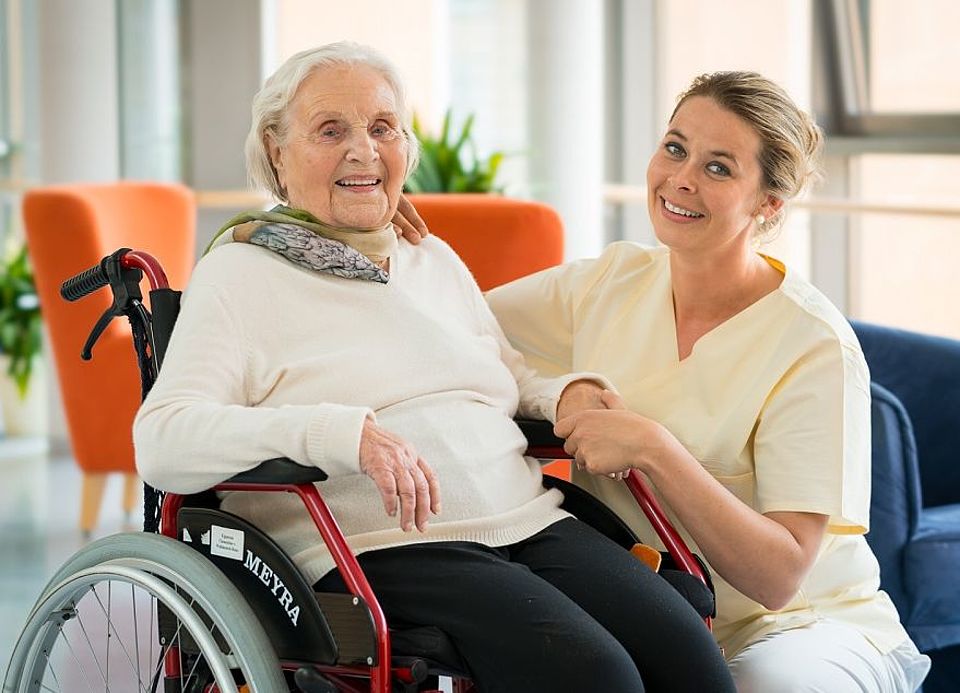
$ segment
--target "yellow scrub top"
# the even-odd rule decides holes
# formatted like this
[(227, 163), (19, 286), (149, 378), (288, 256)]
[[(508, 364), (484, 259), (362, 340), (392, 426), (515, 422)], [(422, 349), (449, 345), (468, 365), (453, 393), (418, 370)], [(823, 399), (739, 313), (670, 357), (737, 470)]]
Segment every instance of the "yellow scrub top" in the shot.
[[(487, 293), (488, 301), (509, 339), (544, 376), (587, 370), (607, 376), (632, 410), (663, 424), (722, 485), (757, 512), (791, 511), (829, 515), (828, 528), (814, 566), (791, 603), (775, 613), (737, 591), (712, 569), (719, 607), (714, 632), (728, 657), (770, 632), (806, 625), (826, 617), (858, 628), (883, 654), (907, 639), (893, 603), (879, 588), (879, 565), (862, 535), (868, 530), (870, 487), (870, 406), (868, 370), (855, 335), (844, 317), (817, 289), (770, 257), (766, 260), (785, 275), (780, 287), (701, 337), (686, 360), (678, 357), (668, 250), (623, 242), (610, 245), (598, 259), (574, 262), (526, 277)], [(575, 472), (575, 481), (611, 506), (645, 542), (663, 548), (623, 483)], [(664, 502), (665, 509), (693, 551), (699, 549)]]

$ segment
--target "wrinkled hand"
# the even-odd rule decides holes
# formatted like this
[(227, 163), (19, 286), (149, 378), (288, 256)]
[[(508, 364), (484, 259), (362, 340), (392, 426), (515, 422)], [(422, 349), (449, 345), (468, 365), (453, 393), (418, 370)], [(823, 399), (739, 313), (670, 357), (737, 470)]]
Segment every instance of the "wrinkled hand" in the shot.
[(558, 421), (554, 428), (555, 435), (565, 439), (564, 449), (576, 462), (578, 467), (592, 474), (613, 476), (620, 479), (633, 468), (643, 469), (644, 465), (659, 455), (661, 451), (677, 442), (670, 433), (658, 423), (626, 409), (622, 399), (615, 393), (605, 390), (600, 397), (607, 409), (583, 411)]
[(430, 234), (425, 223), (406, 196), (400, 195), (397, 210), (392, 220), (391, 220), (398, 238), (403, 237), (412, 244), (419, 244), (423, 238)]
[(410, 444), (379, 426), (368, 418), (364, 423), (360, 444), (360, 470), (374, 481), (381, 495), (386, 513), (392, 517), (396, 515), (399, 504), (400, 524), (403, 531), (412, 531), (414, 524), (422, 533), (427, 528), (429, 513), (439, 514), (441, 510), (439, 483), (431, 467), (421, 458)]
[(606, 407), (602, 400), (603, 387), (594, 381), (584, 380), (577, 380), (568, 384), (562, 392), (558, 402), (556, 416), (558, 421), (580, 412), (592, 409), (605, 409)]

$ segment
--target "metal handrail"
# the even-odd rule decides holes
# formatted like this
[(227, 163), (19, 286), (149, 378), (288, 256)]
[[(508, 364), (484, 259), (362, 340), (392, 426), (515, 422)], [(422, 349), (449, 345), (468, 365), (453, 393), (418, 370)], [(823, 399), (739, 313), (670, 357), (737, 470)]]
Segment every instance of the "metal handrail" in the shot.
[[(887, 202), (846, 198), (808, 197), (791, 202), (792, 207), (817, 212), (830, 212), (854, 214), (877, 214), (945, 217), (960, 217), (960, 205), (944, 203)], [(617, 205), (632, 204), (647, 204), (647, 190), (644, 185), (608, 184), (604, 188), (604, 202)]]

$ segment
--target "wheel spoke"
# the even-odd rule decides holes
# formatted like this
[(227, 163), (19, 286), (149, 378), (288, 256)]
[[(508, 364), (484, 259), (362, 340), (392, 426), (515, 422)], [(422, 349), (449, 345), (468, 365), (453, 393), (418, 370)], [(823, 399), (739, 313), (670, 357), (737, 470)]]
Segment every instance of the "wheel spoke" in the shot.
[[(112, 624), (111, 616), (112, 602), (112, 581), (107, 581), (107, 602), (106, 617), (107, 621), (106, 644), (106, 652), (105, 671), (107, 680), (105, 693), (109, 693), (110, 648), (112, 637), (110, 631)], [(97, 600), (102, 610), (103, 606), (97, 594)], [(96, 596), (96, 591), (93, 592)]]
[(62, 638), (67, 647), (77, 664), (78, 669), (82, 675), (86, 684), (87, 690), (94, 690), (85, 672), (85, 668), (77, 655), (68, 636), (63, 631), (62, 626), (59, 626)]
[[(57, 686), (57, 691), (63, 691), (57, 675), (56, 670), (52, 663), (50, 662), (49, 651), (44, 653), (45, 659), (50, 672)], [(46, 684), (40, 684), (47, 688)]]
[(135, 653), (137, 673), (137, 677), (142, 689), (146, 691), (142, 678), (139, 642), (139, 637), (140, 633), (138, 625), (137, 610), (137, 601), (135, 587), (131, 583), (131, 599), (133, 610), (134, 638)]
[(154, 648), (155, 640), (158, 644), (158, 633), (159, 625), (155, 628), (154, 618), (158, 611), (159, 607), (159, 600), (153, 598), (150, 611), (150, 625), (148, 633), (150, 633), (149, 648), (149, 657), (148, 661), (153, 661)]
[[(138, 686), (142, 691), (144, 688), (141, 676), (140, 678), (139, 655), (139, 649), (137, 654), (138, 658), (135, 665), (127, 648), (123, 643), (122, 638), (111, 617), (111, 607), (112, 581), (108, 581), (108, 593), (107, 606), (105, 609), (98, 594), (94, 591), (97, 601), (107, 620), (107, 674), (109, 682), (109, 655), (110, 643), (112, 638), (110, 631), (112, 630), (116, 637), (118, 644), (131, 667), (131, 670), (136, 670), (138, 678)], [(136, 598), (131, 584), (134, 607), (136, 603)], [(139, 637), (135, 631), (135, 638)], [(136, 616), (134, 620), (136, 624)]]
[[(202, 652), (195, 659), (190, 671), (185, 679), (188, 681), (193, 677), (194, 673), (199, 665), (203, 658)], [(212, 625), (208, 628), (208, 632), (215, 637), (216, 624), (210, 624)], [(191, 606), (194, 604), (191, 602)]]
[[(178, 656), (180, 659), (180, 667), (182, 673), (182, 652), (179, 646), (180, 640), (180, 634), (184, 624), (178, 618), (177, 628), (169, 640), (160, 653), (157, 665), (154, 671), (153, 680), (156, 681), (162, 674), (167, 655), (172, 648), (176, 645), (178, 652)], [(182, 674), (181, 676), (181, 689), (183, 693)], [(194, 603), (192, 600), (190, 606)], [(156, 605), (159, 607), (159, 603)]]
[(181, 693), (185, 693), (185, 682), (182, 674), (183, 670), (183, 653), (180, 632), (182, 624), (179, 624), (176, 633), (176, 640), (178, 644), (177, 648), (178, 660), (178, 667), (180, 674)]
[(155, 693), (157, 690), (160, 683), (160, 678), (162, 670), (164, 659), (162, 654), (153, 672), (151, 679), (150, 693)]
[[(102, 681), (108, 689), (107, 681), (102, 668), (96, 654), (89, 636), (83, 623), (83, 618), (78, 609), (76, 617), (78, 625), (79, 626), (96, 665)], [(95, 589), (91, 586), (91, 591), (96, 595)]]

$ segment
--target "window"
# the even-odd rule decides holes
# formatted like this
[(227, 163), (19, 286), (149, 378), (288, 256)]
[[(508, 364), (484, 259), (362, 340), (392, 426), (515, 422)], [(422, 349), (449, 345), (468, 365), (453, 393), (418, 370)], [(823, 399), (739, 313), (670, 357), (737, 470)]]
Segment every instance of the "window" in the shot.
[(867, 213), (850, 216), (847, 271), (848, 311), (852, 317), (914, 330), (960, 338), (960, 319), (942, 308), (960, 298), (960, 281), (953, 262), (960, 254), (960, 210), (956, 197), (960, 168), (960, 73), (955, 68), (960, 62), (960, 49), (952, 35), (960, 20), (960, 6), (949, 0), (930, 0), (906, 10), (902, 4), (888, 0), (818, 2), (819, 28), (834, 39), (822, 56), (824, 81), (821, 105), (829, 125), (828, 148), (837, 169), (849, 170), (849, 178), (842, 187), (850, 197), (867, 203), (897, 204), (918, 209), (915, 214)]
[[(960, 208), (956, 216), (901, 215), (865, 213), (859, 216), (852, 229), (850, 287), (851, 313), (861, 319), (918, 331), (960, 338), (960, 313), (949, 308), (960, 298), (960, 277), (956, 265), (960, 256)], [(855, 158), (853, 176), (856, 188), (864, 200), (924, 201), (932, 207), (956, 199), (957, 182), (960, 178), (960, 156), (938, 155), (867, 154)]]
[(895, 0), (882, 0), (869, 3), (866, 39), (867, 47), (868, 92), (873, 110), (880, 113), (960, 113), (960, 43), (956, 39), (956, 32), (960, 24), (960, 5), (954, 0), (926, 0), (908, 7)]

